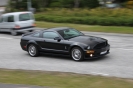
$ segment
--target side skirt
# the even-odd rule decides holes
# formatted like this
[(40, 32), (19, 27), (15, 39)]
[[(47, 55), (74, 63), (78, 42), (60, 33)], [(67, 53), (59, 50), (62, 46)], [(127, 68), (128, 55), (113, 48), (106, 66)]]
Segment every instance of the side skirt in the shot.
[(50, 55), (51, 57), (51, 55), (58, 56), (63, 56), (70, 57), (70, 55), (69, 54), (65, 54), (53, 53), (43, 52), (39, 52), (42, 54)]

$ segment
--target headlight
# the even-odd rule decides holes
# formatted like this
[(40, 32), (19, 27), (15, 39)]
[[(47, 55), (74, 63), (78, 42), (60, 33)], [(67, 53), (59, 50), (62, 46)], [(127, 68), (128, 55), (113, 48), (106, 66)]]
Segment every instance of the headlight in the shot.
[(90, 46), (88, 46), (87, 49), (90, 49)]

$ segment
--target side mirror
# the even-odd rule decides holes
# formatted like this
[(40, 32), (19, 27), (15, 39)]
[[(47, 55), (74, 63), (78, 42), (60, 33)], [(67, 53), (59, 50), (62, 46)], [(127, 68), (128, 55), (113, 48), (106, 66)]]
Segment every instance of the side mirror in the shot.
[(57, 40), (59, 43), (61, 40), (61, 38), (59, 37), (55, 37), (54, 40)]

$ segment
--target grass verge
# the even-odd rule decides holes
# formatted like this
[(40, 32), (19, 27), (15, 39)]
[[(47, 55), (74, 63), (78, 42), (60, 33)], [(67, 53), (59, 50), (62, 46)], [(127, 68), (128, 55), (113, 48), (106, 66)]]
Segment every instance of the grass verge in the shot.
[(0, 69), (0, 83), (4, 83), (21, 84), (35, 85), (42, 86), (47, 86), (51, 88), (133, 88), (133, 80), (129, 79), (123, 79), (111, 77), (94, 76), (88, 75), (83, 75), (71, 73), (67, 73), (51, 72), (35, 71), (30, 71), (14, 70), (8, 70)]
[(85, 31), (100, 32), (115, 33), (120, 33), (133, 34), (133, 27), (124, 27), (120, 26), (122, 27), (118, 26), (100, 26), (96, 25), (98, 26), (85, 25), (77, 24), (63, 23), (59, 23), (45, 22), (38, 22), (40, 21), (36, 22), (37, 26), (40, 27), (46, 28), (59, 27), (70, 27), (75, 28), (81, 31)]

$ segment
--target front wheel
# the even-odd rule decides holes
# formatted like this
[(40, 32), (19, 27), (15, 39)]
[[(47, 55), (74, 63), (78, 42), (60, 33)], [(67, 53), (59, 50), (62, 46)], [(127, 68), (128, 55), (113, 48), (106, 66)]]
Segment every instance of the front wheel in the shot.
[(82, 49), (78, 47), (74, 47), (71, 51), (71, 56), (74, 61), (80, 61), (84, 60), (84, 55)]
[(38, 51), (37, 47), (33, 44), (30, 44), (28, 47), (28, 52), (30, 56), (34, 57), (38, 56)]

